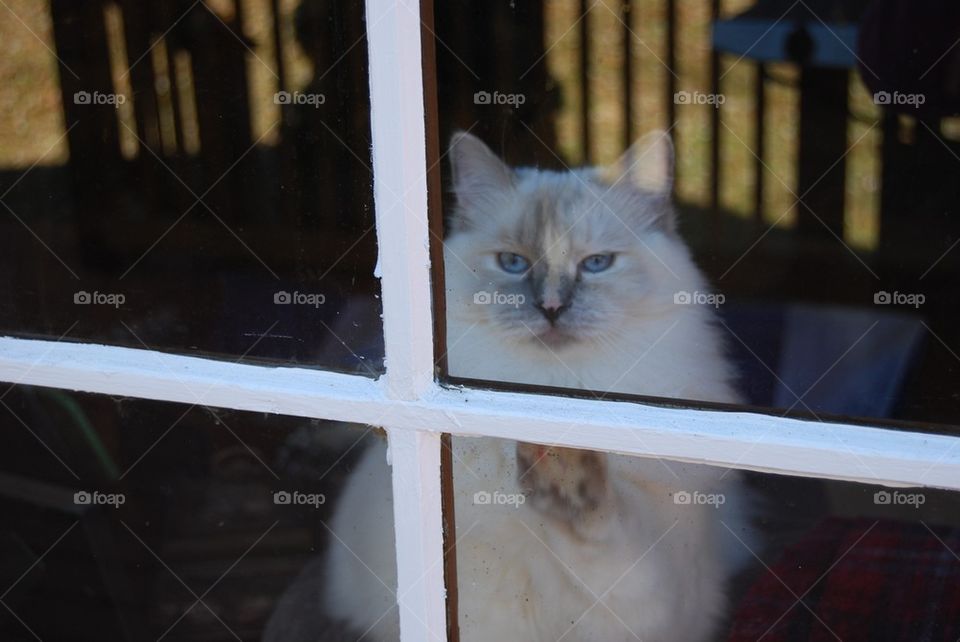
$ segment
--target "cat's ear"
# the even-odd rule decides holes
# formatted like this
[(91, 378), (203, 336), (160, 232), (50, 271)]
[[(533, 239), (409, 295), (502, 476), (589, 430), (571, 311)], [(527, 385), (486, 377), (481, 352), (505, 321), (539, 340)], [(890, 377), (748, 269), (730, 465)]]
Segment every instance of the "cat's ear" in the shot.
[(615, 162), (602, 170), (601, 175), (604, 180), (611, 185), (628, 185), (659, 196), (669, 197), (672, 191), (674, 171), (674, 149), (669, 133), (661, 130), (655, 130), (644, 135), (638, 140)]
[[(492, 150), (477, 137), (462, 131), (457, 131), (452, 136), (449, 148), (452, 176), (452, 187), (456, 197), (460, 216), (465, 217), (482, 212), (488, 206), (496, 202), (497, 198), (513, 187), (513, 179), (511, 169), (497, 157)], [(470, 221), (458, 221), (463, 224)]]

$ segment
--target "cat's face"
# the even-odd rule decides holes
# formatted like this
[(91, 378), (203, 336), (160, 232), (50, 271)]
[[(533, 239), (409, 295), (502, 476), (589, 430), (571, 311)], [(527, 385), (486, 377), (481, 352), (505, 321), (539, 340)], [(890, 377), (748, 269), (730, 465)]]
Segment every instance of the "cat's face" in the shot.
[(650, 299), (676, 290), (676, 283), (669, 273), (669, 255), (685, 251), (673, 232), (674, 222), (669, 199), (672, 153), (666, 134), (647, 135), (610, 168), (558, 172), (508, 168), (478, 138), (462, 133), (454, 135), (450, 150), (456, 207), (453, 217), (454, 230), (447, 242), (448, 268), (473, 277), (454, 280), (467, 322), (481, 324), (507, 340), (527, 342), (554, 350), (580, 343), (610, 343), (636, 316), (653, 313), (659, 306)]

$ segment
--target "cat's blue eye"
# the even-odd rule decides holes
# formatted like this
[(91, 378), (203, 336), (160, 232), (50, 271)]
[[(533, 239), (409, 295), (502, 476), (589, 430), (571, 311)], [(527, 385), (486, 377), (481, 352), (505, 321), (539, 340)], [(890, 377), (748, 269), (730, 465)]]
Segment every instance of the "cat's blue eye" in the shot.
[(497, 256), (499, 266), (505, 271), (512, 274), (520, 274), (525, 272), (529, 269), (530, 265), (529, 261), (524, 257), (515, 253), (505, 252), (500, 252)]
[(581, 267), (584, 271), (594, 273), (605, 271), (611, 267), (614, 261), (614, 254), (595, 254), (587, 257), (581, 261)]

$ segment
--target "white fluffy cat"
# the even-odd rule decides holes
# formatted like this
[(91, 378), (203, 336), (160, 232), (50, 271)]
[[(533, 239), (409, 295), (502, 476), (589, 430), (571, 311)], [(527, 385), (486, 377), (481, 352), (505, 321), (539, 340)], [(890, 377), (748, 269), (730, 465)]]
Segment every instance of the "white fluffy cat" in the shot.
[[(454, 376), (657, 396), (735, 403), (733, 375), (708, 306), (675, 304), (677, 292), (704, 292), (707, 285), (677, 233), (671, 204), (672, 148), (666, 133), (647, 134), (610, 168), (559, 172), (508, 168), (476, 137), (458, 132), (450, 143), (456, 206), (445, 252), (449, 369)], [(512, 641), (700, 641), (716, 636), (727, 606), (726, 584), (745, 553), (725, 526), (745, 538), (745, 501), (738, 475), (709, 467), (487, 439), (454, 439), (460, 633), (463, 642)], [(389, 475), (384, 444), (367, 451), (346, 487), (331, 527), (355, 554), (335, 541), (327, 553), (325, 609), (374, 640), (398, 640), (398, 615), (392, 590), (396, 585)], [(480, 497), (501, 498), (487, 503), (473, 501)]]

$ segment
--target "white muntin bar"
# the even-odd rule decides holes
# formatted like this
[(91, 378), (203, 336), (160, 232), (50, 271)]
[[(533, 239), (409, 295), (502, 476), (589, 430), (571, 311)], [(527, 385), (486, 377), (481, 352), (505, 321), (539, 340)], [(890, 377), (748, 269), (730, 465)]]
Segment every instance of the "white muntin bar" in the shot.
[[(420, 2), (399, 0), (368, 0), (366, 4), (369, 54), (375, 209), (379, 258), (376, 272), (381, 279), (386, 372), (380, 392), (388, 399), (411, 402), (418, 400), (435, 388), (427, 208), (426, 151), (420, 32)], [(398, 572), (398, 600), (402, 641), (446, 641), (446, 629), (439, 435), (418, 431), (392, 430), (387, 412), (386, 419), (391, 454)], [(429, 421), (418, 426), (429, 427)]]
[(434, 379), (428, 221), (427, 213), (426, 150), (422, 77), (419, 2), (399, 0), (369, 0), (367, 4), (375, 208), (379, 257), (377, 271), (381, 279), (387, 379), (390, 394), (401, 399), (415, 399), (428, 389)]
[(421, 640), (425, 642), (444, 642), (446, 638), (446, 616), (440, 476), (440, 434), (421, 431), (394, 430), (387, 426), (394, 492), (393, 499), (398, 569), (398, 599), (402, 640)]
[(383, 383), (363, 377), (316, 370), (247, 365), (119, 347), (0, 338), (0, 380), (91, 392), (351, 422), (385, 424), (393, 430), (423, 430), (461, 435), (482, 435), (773, 472), (888, 485), (922, 485), (960, 490), (960, 441), (958, 437), (831, 422), (806, 421), (752, 412), (727, 412), (472, 389), (445, 388), (435, 384), (416, 402), (391, 397)]

